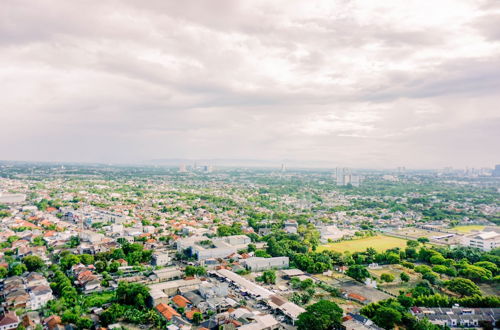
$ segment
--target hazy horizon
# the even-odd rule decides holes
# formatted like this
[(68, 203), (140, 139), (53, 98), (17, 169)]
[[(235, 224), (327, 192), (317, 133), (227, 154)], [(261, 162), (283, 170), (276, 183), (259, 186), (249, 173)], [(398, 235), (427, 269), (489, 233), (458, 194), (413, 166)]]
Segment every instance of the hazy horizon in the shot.
[(0, 142), (0, 160), (24, 161), (139, 164), (159, 159), (221, 159), (298, 164), (327, 164), (360, 168), (394, 168), (400, 166), (418, 169), (453, 167), (493, 168), (500, 159), (500, 2), (494, 0), (382, 1), (309, 1), (305, 2), (217, 0), (211, 1), (150, 1), (145, 5), (131, 0), (115, 1), (5, 0), (0, 5)]

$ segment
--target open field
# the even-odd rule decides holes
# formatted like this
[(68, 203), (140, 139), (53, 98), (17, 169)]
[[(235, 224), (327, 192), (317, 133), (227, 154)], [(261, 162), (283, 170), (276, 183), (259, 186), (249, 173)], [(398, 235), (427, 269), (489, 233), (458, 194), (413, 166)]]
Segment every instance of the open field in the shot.
[(453, 231), (455, 231), (461, 233), (468, 233), (475, 230), (480, 231), (484, 229), (485, 227), (486, 226), (478, 225), (467, 225), (465, 226), (458, 226), (451, 229)]
[[(369, 269), (370, 274), (380, 280), (380, 276), (384, 273), (388, 273), (395, 276), (395, 280), (390, 283), (386, 283), (380, 282), (379, 287), (395, 295), (398, 295), (400, 290), (406, 291), (414, 287), (421, 279), (421, 275), (417, 273), (410, 269), (405, 268), (400, 265), (384, 265), (377, 269)], [(401, 281), (400, 276), (401, 272), (406, 272), (410, 277), (410, 281), (406, 283)]]
[(439, 232), (431, 231), (413, 227), (407, 227), (409, 228), (404, 228), (397, 230), (394, 231), (395, 234), (406, 236), (412, 239), (416, 239), (420, 237), (424, 237), (428, 238), (439, 235), (441, 234)]
[(343, 252), (347, 251), (352, 252), (360, 252), (365, 251), (367, 248), (371, 247), (380, 252), (388, 249), (397, 247), (404, 248), (406, 247), (406, 240), (398, 238), (382, 235), (376, 235), (378, 236), (369, 237), (358, 239), (326, 244), (318, 247), (318, 252), (325, 250), (331, 250), (339, 252)]

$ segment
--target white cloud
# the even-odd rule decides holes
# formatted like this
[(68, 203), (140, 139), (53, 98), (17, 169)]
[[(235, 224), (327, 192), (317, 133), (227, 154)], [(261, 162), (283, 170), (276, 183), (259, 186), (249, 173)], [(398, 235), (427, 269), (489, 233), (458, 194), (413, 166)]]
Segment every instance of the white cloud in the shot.
[(155, 158), (200, 157), (318, 160), (355, 166), (441, 166), (449, 164), (487, 166), (497, 163), (500, 155), (495, 140), (499, 132), (500, 41), (496, 19), (500, 12), (494, 1), (457, 0), (419, 1), (312, 1), (297, 3), (286, 1), (150, 1), (147, 5), (133, 1), (101, 1), (71, 2), (59, 0), (26, 1), (6, 0), (0, 6), (0, 86), (2, 90), (0, 101), (0, 140), (10, 142), (0, 144), (0, 158), (85, 161), (145, 161)]

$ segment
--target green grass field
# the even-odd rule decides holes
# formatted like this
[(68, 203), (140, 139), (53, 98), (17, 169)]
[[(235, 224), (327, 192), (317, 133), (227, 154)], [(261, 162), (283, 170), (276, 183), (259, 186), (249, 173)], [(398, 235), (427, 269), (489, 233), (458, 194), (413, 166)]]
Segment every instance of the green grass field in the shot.
[(380, 235), (359, 239), (326, 244), (318, 247), (317, 251), (320, 252), (324, 250), (331, 250), (339, 252), (343, 252), (347, 251), (352, 252), (360, 252), (364, 251), (368, 248), (371, 247), (380, 252), (388, 249), (397, 247), (404, 248), (406, 247), (406, 240), (398, 238), (388, 236)]
[(457, 226), (451, 229), (454, 231), (456, 231), (462, 233), (468, 233), (474, 230), (476, 230), (480, 231), (484, 229), (485, 227), (486, 226), (476, 225), (468, 225), (464, 226)]

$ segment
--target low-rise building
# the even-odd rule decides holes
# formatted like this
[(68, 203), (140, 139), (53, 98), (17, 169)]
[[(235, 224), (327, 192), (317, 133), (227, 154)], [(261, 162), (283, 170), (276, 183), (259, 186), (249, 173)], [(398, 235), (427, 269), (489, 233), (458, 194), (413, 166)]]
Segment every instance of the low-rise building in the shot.
[(18, 317), (15, 312), (6, 310), (2, 307), (1, 309), (0, 307), (0, 330), (5, 330), (16, 329), (18, 326), (20, 322)]
[(171, 259), (168, 253), (166, 252), (155, 252), (152, 256), (152, 265), (155, 266), (163, 266), (167, 265), (171, 263)]
[(38, 286), (32, 287), (28, 289), (30, 298), (30, 305), (31, 309), (35, 310), (39, 309), (44, 306), (51, 300), (53, 299), (53, 296), (52, 291), (50, 287), (45, 285), (40, 285)]
[(500, 319), (500, 308), (467, 308), (463, 307), (443, 308), (412, 307), (411, 312), (414, 316), (420, 319), (427, 318), (432, 323), (438, 325), (452, 327), (476, 327), (480, 325), (480, 322), (487, 322), (493, 325)]
[(192, 255), (195, 255), (199, 261), (215, 258), (225, 258), (232, 254), (236, 253), (239, 249), (246, 248), (251, 243), (251, 239), (245, 235), (234, 235), (225, 237), (217, 238), (210, 240), (204, 236), (191, 237), (177, 241), (177, 251), (182, 252), (185, 250), (190, 250)]
[(248, 270), (255, 271), (259, 271), (271, 269), (280, 269), (289, 267), (289, 257), (278, 257), (268, 258), (256, 257), (252, 257), (247, 259), (244, 259), (243, 263)]
[(500, 233), (493, 231), (487, 231), (489, 232), (484, 232), (467, 235), (464, 236), (462, 242), (463, 245), (478, 248), (484, 251), (490, 251), (500, 246)]

